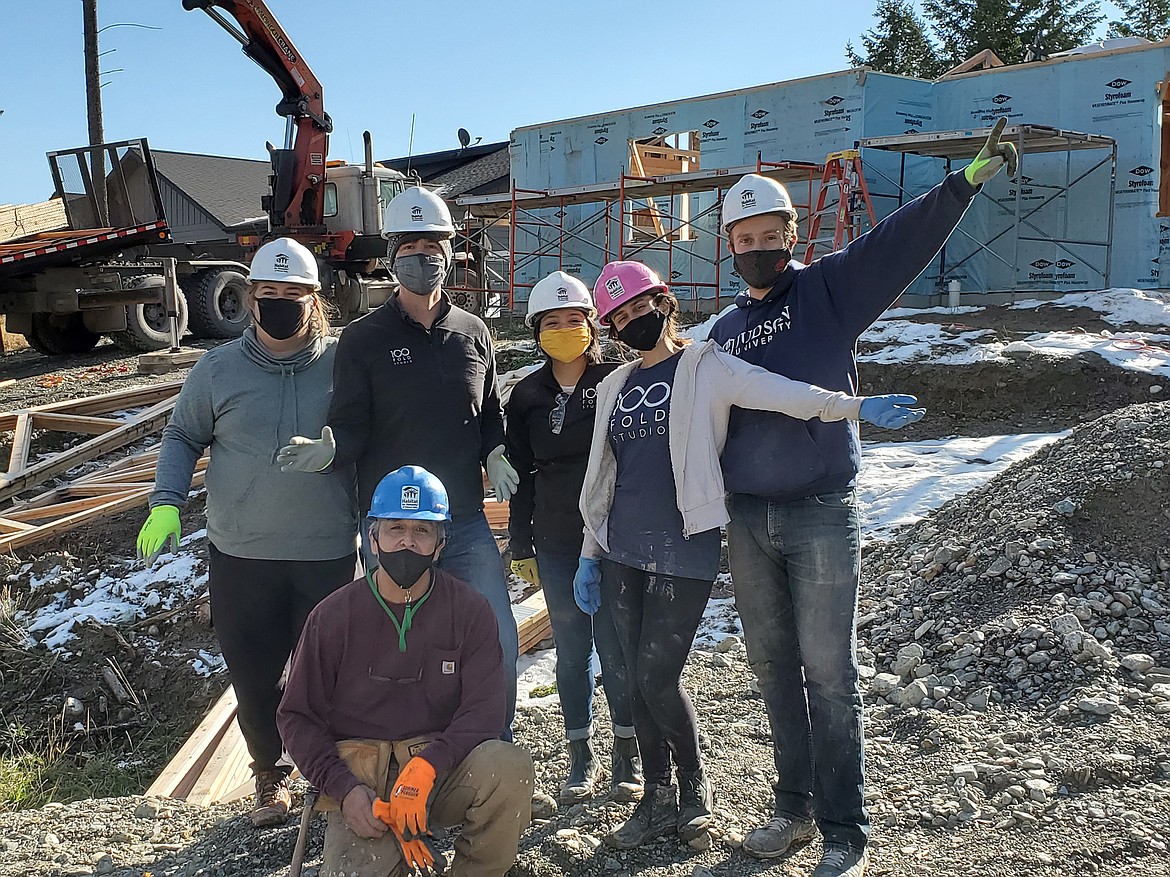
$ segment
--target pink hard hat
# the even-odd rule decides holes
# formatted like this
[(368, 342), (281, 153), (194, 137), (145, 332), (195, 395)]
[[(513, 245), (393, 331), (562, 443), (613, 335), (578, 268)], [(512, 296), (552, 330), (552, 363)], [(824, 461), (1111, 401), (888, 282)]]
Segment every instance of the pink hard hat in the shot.
[(637, 261), (615, 261), (605, 265), (594, 287), (594, 300), (600, 321), (609, 324), (608, 315), (629, 301), (645, 293), (657, 291), (668, 292), (668, 287), (652, 269)]

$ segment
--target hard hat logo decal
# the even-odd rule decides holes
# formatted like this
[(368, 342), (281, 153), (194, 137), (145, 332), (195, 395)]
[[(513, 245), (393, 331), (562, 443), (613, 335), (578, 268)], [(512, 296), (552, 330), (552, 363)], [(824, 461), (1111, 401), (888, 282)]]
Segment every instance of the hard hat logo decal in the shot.
[(569, 293), (567, 288), (563, 286), (557, 288), (556, 293), (558, 302), (569, 302)]
[(624, 293), (624, 288), (620, 279), (616, 277), (611, 277), (606, 282), (606, 289), (612, 299), (616, 300), (618, 298)]
[(420, 491), (417, 485), (404, 485), (401, 490), (401, 499), (400, 506), (403, 511), (416, 511), (419, 509), (420, 497)]
[(746, 209), (755, 207), (756, 203), (755, 192), (751, 189), (746, 189), (741, 194), (741, 208)]
[(420, 206), (416, 205), (411, 208), (411, 219), (415, 222), (422, 222), (424, 218), (422, 209)]
[(274, 257), (273, 270), (280, 273), (287, 274), (289, 270), (289, 255), (281, 253)]

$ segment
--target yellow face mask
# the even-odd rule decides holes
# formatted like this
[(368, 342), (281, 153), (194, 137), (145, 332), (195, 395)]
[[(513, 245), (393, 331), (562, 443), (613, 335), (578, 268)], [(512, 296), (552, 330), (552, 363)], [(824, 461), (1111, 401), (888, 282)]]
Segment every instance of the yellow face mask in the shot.
[(539, 338), (540, 346), (549, 356), (558, 361), (565, 363), (571, 362), (585, 353), (592, 341), (590, 328), (585, 325), (561, 329), (550, 329), (541, 332)]

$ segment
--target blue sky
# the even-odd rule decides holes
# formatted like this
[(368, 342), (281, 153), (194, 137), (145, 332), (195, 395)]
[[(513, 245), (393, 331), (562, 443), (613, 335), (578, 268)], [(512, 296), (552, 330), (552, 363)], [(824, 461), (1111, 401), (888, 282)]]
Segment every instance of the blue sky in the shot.
[[(457, 148), (456, 130), (462, 126), (486, 142), (506, 139), (514, 127), (845, 69), (844, 44), (873, 25), (873, 0), (820, 0), (812, 5), (792, 0), (750, 4), (676, 0), (667, 7), (641, 6), (617, 0), (506, 0), (406, 3), (401, 0), (268, 0), (269, 5), (324, 85), (325, 104), (335, 123), (330, 157), (361, 161), (363, 129), (373, 132), (376, 159), (406, 154), (413, 113), (415, 117), (414, 153)], [(103, 107), (106, 140), (146, 137), (155, 148), (264, 159), (266, 139), (279, 144), (285, 127), (273, 110), (280, 93), (265, 73), (240, 52), (240, 46), (202, 12), (185, 12), (179, 0), (99, 0), (100, 45), (104, 70)], [(0, 0), (0, 203), (36, 202), (53, 190), (44, 153), (87, 143), (80, 0)], [(123, 22), (162, 28), (110, 27)]]

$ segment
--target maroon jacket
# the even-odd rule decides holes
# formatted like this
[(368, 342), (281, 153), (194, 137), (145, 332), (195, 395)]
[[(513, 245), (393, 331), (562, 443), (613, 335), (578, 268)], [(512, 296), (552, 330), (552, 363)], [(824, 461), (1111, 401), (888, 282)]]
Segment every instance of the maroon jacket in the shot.
[[(278, 715), (278, 725), (286, 749), (306, 779), (340, 802), (359, 782), (336, 752), (337, 741), (353, 738), (400, 740), (428, 733), (440, 735), (421, 754), (440, 775), (458, 765), (478, 744), (497, 737), (505, 719), (505, 690), (503, 660), (494, 614), (487, 600), (454, 576), (436, 569), (431, 595), (414, 614), (405, 652), (400, 652), (398, 631), (376, 599), (364, 577), (348, 584), (322, 601), (309, 616), (294, 657)], [(403, 606), (388, 604), (401, 623)]]

